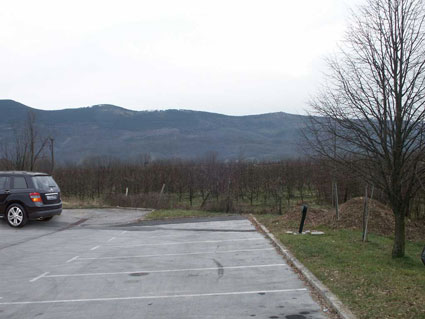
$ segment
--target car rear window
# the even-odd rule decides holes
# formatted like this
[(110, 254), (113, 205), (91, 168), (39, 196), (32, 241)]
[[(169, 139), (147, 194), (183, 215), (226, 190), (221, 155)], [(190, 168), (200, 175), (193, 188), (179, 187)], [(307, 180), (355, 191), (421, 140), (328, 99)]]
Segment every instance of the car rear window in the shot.
[(37, 190), (46, 191), (50, 191), (52, 187), (53, 188), (57, 188), (58, 186), (52, 177), (53, 176), (34, 176), (33, 178), (33, 182), (35, 187)]
[(16, 189), (24, 189), (28, 188), (26, 181), (24, 177), (14, 177), (13, 180), (13, 188)]

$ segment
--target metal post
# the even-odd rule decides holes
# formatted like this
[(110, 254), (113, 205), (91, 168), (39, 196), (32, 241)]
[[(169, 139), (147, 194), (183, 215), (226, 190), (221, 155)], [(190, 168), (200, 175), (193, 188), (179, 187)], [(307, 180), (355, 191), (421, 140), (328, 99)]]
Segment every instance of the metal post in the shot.
[(304, 205), (302, 211), (302, 217), (299, 229), (299, 233), (301, 234), (302, 233), (305, 221), (308, 207), (307, 205)]

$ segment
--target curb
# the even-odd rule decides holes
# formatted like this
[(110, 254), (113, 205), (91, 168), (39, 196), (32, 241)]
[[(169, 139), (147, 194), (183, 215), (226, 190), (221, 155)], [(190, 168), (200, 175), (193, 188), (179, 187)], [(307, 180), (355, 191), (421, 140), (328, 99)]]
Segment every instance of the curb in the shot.
[(156, 209), (148, 208), (130, 207), (112, 206), (109, 206), (105, 207), (84, 207), (78, 208), (80, 207), (74, 208), (75, 207), (69, 208), (63, 208), (63, 210), (75, 210), (92, 209), (115, 209), (134, 210), (138, 210), (149, 211), (153, 211)]
[(276, 246), (280, 251), (288, 262), (290, 262), (303, 276), (306, 280), (324, 299), (336, 312), (341, 318), (346, 319), (358, 319), (339, 299), (336, 295), (335, 295), (319, 280), (300, 262), (296, 259), (282, 243), (263, 225), (251, 214), (250, 215), (252, 220), (266, 235)]
[(133, 210), (140, 210), (152, 212), (156, 210), (157, 209), (147, 208), (131, 207), (112, 206), (112, 207), (109, 208), (112, 209), (116, 209)]

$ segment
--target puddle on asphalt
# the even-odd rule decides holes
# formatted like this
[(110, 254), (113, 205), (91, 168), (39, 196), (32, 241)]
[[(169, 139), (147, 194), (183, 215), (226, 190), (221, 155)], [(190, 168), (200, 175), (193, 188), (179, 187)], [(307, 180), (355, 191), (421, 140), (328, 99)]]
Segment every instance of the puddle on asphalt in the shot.
[(141, 276), (145, 276), (149, 274), (150, 273), (142, 272), (138, 272), (129, 274), (131, 276), (137, 276), (135, 277)]

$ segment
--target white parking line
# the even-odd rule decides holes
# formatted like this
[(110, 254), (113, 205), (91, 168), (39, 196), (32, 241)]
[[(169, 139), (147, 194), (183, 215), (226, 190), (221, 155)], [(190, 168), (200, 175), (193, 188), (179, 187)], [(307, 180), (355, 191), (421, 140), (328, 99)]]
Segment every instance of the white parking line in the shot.
[(123, 231), (118, 235), (122, 235), (126, 233), (128, 231)]
[(77, 299), (52, 300), (36, 301), (28, 301), (8, 302), (4, 302), (0, 303), (0, 305), (19, 305), (42, 304), (67, 303), (90, 302), (120, 301), (130, 300), (153, 299), (180, 298), (208, 297), (215, 296), (224, 296), (239, 295), (258, 294), (277, 293), (296, 292), (307, 291), (307, 288), (300, 288), (296, 289), (291, 289), (269, 290), (246, 291), (226, 292), (207, 293), (193, 294), (167, 295), (149, 296), (120, 297), (108, 298)]
[(72, 258), (67, 261), (66, 262), (66, 263), (70, 263), (70, 262), (74, 261), (80, 257), (78, 256), (76, 256)]
[[(176, 272), (199, 271), (204, 271), (217, 270), (217, 267), (211, 267), (206, 268), (196, 268), (178, 269), (156, 270), (140, 270), (120, 272), (115, 272), (93, 273), (67, 274), (47, 275), (42, 276), (45, 278), (70, 277), (96, 276), (122, 275), (126, 274), (145, 273), (167, 273)], [(222, 269), (240, 269), (255, 268), (278, 267), (282, 267), (288, 265), (283, 263), (281, 264), (274, 264), (256, 265), (252, 265), (232, 266), (222, 267)]]
[(142, 258), (151, 257), (174, 256), (181, 256), (194, 255), (213, 254), (236, 253), (241, 252), (262, 251), (275, 250), (275, 248), (261, 248), (257, 249), (247, 249), (235, 250), (213, 251), (209, 251), (186, 253), (164, 254), (156, 254), (144, 255), (124, 256), (120, 256), (98, 257), (84, 257), (78, 258), (78, 261), (91, 260), (98, 260), (117, 259), (121, 259)]
[(101, 246), (97, 245), (99, 246), (96, 246), (90, 249), (92, 251), (93, 251), (99, 248)]
[(107, 242), (110, 242), (114, 240), (115, 239), (117, 238), (115, 237), (110, 238)]
[(34, 282), (44, 277), (50, 273), (48, 272), (46, 272), (42, 274), (28, 281), (33, 282)]
[[(157, 239), (173, 237), (180, 237), (183, 235), (181, 234), (172, 234), (168, 235), (161, 235), (153, 236), (139, 237), (141, 236), (135, 237), (122, 237), (118, 239), (123, 239), (127, 240), (127, 241), (132, 239), (135, 240)], [(138, 233), (137, 235), (139, 235)]]
[(237, 239), (219, 240), (194, 241), (177, 242), (157, 243), (144, 244), (126, 245), (117, 245), (113, 246), (113, 245), (108, 246), (108, 247), (127, 248), (145, 246), (152, 246), (173, 245), (189, 244), (202, 243), (217, 243), (224, 242), (245, 241), (251, 241), (266, 240), (263, 238), (241, 238)]

